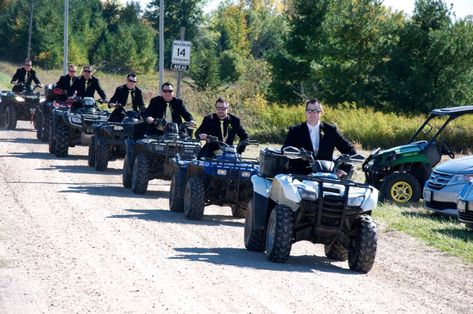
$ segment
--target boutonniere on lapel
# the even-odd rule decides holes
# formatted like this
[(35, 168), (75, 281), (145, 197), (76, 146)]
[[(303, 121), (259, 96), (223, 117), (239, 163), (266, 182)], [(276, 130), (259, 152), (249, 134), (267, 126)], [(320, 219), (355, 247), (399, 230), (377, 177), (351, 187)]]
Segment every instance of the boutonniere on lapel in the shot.
[(320, 137), (322, 138), (324, 135), (324, 131), (322, 127), (320, 129)]

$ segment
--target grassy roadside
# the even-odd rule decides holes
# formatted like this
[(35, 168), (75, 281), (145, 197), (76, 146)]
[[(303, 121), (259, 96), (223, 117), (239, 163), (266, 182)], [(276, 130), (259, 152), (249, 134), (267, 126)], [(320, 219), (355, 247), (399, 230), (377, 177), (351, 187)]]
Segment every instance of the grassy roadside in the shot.
[[(448, 254), (456, 256), (469, 263), (473, 263), (473, 232), (469, 232), (466, 228), (455, 219), (447, 217), (436, 216), (423, 209), (421, 204), (417, 206), (406, 207), (384, 204), (379, 204), (373, 215), (376, 221), (387, 226), (388, 230), (397, 230), (408, 234), (420, 240), (426, 244)], [(376, 119), (371, 115), (371, 119), (367, 119), (366, 115), (355, 116), (359, 112), (352, 109), (348, 110), (343, 109), (327, 114), (327, 118), (335, 118), (336, 114), (347, 116), (340, 121), (345, 121), (345, 125), (338, 123), (348, 138), (356, 138), (354, 134), (350, 134), (350, 128), (359, 129), (361, 124), (367, 124), (369, 120), (376, 120), (376, 124), (381, 124), (387, 121), (395, 119), (399, 127), (403, 125), (412, 127), (412, 120), (402, 117), (395, 117), (391, 115), (382, 116), (379, 112)], [(184, 90), (191, 112), (196, 112), (197, 122), (201, 122), (203, 109), (198, 106), (206, 107), (212, 99), (202, 99), (188, 90)], [(108, 96), (111, 97), (116, 86), (124, 83), (123, 75), (97, 73)], [(145, 103), (148, 103), (150, 98), (157, 93), (157, 75), (150, 75), (139, 77), (140, 87), (145, 93)], [(15, 66), (4, 62), (0, 62), (0, 89), (11, 89), (10, 79), (15, 70)], [(38, 75), (44, 84), (53, 83), (58, 79), (62, 71), (58, 70), (46, 71), (38, 70)], [(386, 134), (379, 135), (379, 130), (375, 129), (372, 133), (378, 137), (386, 137)], [(278, 113), (273, 113), (274, 127), (278, 125), (277, 121)], [(291, 115), (297, 115), (293, 108), (285, 108), (288, 114), (292, 111)], [(172, 73), (168, 73), (171, 82), (176, 82)], [(471, 132), (461, 131), (465, 136)], [(349, 120), (349, 116), (359, 122)], [(362, 181), (362, 175), (356, 179)], [(412, 134), (411, 130), (405, 133)], [(415, 127), (420, 123), (420, 118)], [(468, 120), (466, 124), (471, 125)], [(386, 127), (380, 129), (390, 129)], [(260, 145), (264, 147), (269, 145)], [(0, 268), (2, 263), (0, 259)]]

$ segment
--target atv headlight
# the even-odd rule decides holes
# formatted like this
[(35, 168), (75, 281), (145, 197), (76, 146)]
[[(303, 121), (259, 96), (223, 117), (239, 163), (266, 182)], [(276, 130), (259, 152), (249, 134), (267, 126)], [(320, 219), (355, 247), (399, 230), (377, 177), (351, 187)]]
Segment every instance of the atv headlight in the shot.
[(217, 175), (221, 175), (223, 176), (227, 174), (227, 170), (225, 169), (217, 169)]
[(44, 97), (40, 97), (40, 102), (45, 102), (46, 100), (46, 98)]
[(69, 118), (71, 122), (71, 123), (80, 124), (82, 123), (82, 120), (80, 116), (72, 115), (70, 115)]
[(305, 200), (316, 201), (318, 198), (318, 191), (317, 191), (311, 187), (306, 188), (300, 187), (298, 187), (299, 195), (300, 193), (301, 198)]
[(19, 96), (15, 96), (15, 100), (18, 102), (25, 102), (25, 99), (23, 97)]
[(251, 172), (249, 171), (242, 171), (241, 174), (241, 176), (247, 178), (251, 176)]
[(364, 196), (359, 196), (357, 197), (349, 198), (347, 204), (347, 206), (352, 207), (360, 207), (364, 200)]

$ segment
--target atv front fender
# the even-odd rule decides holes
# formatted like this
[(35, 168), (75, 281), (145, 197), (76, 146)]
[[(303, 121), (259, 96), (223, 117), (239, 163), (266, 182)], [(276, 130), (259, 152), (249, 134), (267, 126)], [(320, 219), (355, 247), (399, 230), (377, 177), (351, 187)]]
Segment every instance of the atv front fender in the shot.
[(254, 189), (253, 195), (254, 215), (254, 222), (256, 230), (265, 230), (270, 212), (270, 195), (271, 185), (272, 181), (266, 178), (256, 175), (252, 175), (251, 179)]

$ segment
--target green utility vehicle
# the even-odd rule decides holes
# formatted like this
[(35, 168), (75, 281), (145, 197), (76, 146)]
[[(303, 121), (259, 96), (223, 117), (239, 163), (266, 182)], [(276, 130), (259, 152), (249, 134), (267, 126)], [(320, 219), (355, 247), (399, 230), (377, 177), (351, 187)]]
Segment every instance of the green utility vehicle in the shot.
[[(410, 139), (407, 144), (383, 150), (379, 148), (373, 151), (363, 164), (362, 168), (365, 174), (367, 183), (379, 189), (380, 193), (379, 200), (392, 201), (398, 203), (417, 202), (421, 198), (422, 192), (422, 188), (432, 172), (432, 168), (440, 162), (442, 155), (448, 155), (452, 160), (455, 156), (451, 146), (443, 139), (439, 136), (450, 122), (464, 115), (473, 113), (473, 106), (461, 106), (457, 107), (433, 109), (425, 121)], [(441, 120), (441, 123), (430, 123), (435, 120)]]

